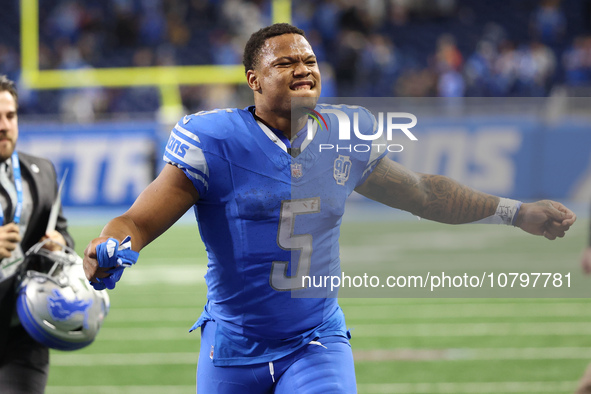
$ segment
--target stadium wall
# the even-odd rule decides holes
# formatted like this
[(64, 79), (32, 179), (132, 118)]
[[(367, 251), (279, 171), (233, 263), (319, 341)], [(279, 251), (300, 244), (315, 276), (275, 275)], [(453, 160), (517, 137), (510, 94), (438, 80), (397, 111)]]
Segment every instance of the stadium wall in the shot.
[(409, 168), (419, 172), (443, 174), (475, 188), (496, 195), (522, 199), (556, 198), (586, 201), (591, 193), (591, 136), (588, 119), (572, 117), (552, 122), (533, 116), (494, 116), (464, 117), (459, 121), (421, 118), (422, 127), (415, 131), (418, 141), (404, 144), (404, 151), (390, 156)]
[[(549, 123), (533, 118), (489, 117), (444, 121), (422, 118), (421, 127), (414, 131), (419, 141), (404, 144), (404, 152), (390, 154), (393, 159), (416, 171), (444, 174), (468, 185), (493, 194), (525, 200), (543, 198), (585, 200), (591, 193), (591, 136), (587, 121), (570, 118), (569, 122)], [(162, 166), (162, 153), (169, 133), (158, 122), (113, 122), (88, 125), (38, 124), (21, 123), (21, 133), (18, 146), (19, 150), (51, 159), (54, 163), (60, 179), (67, 168), (69, 173), (64, 187), (62, 199), (64, 206), (79, 207), (125, 207), (131, 205), (135, 198), (151, 181)]]

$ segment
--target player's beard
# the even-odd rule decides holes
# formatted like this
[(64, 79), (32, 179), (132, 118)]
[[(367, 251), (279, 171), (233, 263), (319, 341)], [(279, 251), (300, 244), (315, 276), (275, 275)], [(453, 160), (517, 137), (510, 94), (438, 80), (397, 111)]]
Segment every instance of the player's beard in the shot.
[(0, 136), (0, 162), (2, 162), (10, 158), (15, 148), (15, 144), (13, 140), (8, 137), (4, 137)]

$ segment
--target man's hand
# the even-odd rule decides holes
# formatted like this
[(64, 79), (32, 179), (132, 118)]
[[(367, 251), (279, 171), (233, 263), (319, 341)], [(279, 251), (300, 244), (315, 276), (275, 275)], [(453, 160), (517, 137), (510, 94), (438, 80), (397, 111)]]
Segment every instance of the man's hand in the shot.
[(102, 279), (106, 278), (110, 275), (107, 271), (111, 269), (108, 267), (100, 267), (97, 259), (96, 246), (108, 240), (110, 237), (100, 237), (92, 240), (86, 248), (84, 252), (83, 265), (84, 270), (87, 278), (90, 282), (97, 283), (97, 278)]
[(576, 215), (562, 204), (554, 201), (547, 200), (543, 200), (532, 203), (524, 203), (522, 204), (514, 225), (527, 232), (536, 235), (542, 235), (549, 240), (553, 240), (559, 237), (564, 237), (566, 231), (573, 225), (576, 220)]
[(48, 239), (50, 240), (43, 245), (43, 249), (44, 248), (51, 251), (59, 251), (63, 249), (62, 245), (66, 246), (66, 242), (62, 234), (56, 230), (52, 230), (52, 231), (43, 236), (40, 241), (44, 241)]
[(21, 240), (20, 230), (17, 224), (13, 223), (9, 223), (0, 227), (0, 258), (10, 257), (12, 252), (16, 249)]
[(109, 237), (105, 239), (104, 237), (93, 240), (86, 249), (83, 263), (87, 278), (91, 281), (91, 285), (97, 290), (109, 289), (113, 289), (122, 276), (124, 269), (135, 264), (139, 256), (139, 252), (131, 250), (131, 237), (127, 236), (122, 241)]
[(583, 251), (581, 258), (581, 266), (585, 274), (591, 274), (591, 246), (587, 247)]

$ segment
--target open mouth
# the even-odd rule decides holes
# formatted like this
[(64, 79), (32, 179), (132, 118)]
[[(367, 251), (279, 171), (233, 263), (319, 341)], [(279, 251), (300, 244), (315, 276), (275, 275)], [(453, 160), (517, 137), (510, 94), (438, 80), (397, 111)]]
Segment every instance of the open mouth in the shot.
[(310, 81), (300, 81), (302, 82), (297, 82), (292, 84), (290, 87), (293, 90), (299, 91), (300, 90), (311, 90), (314, 86), (314, 84)]

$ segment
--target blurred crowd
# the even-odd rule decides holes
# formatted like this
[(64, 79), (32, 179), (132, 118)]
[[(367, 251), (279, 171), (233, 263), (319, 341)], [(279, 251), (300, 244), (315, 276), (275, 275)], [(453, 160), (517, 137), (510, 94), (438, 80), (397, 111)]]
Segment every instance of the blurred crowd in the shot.
[[(591, 83), (590, 0), (522, 0), (518, 2), (473, 0), (299, 0), (292, 2), (293, 23), (305, 30), (319, 60), (323, 77), (323, 95), (328, 97), (399, 96), (486, 96), (546, 96), (557, 85), (585, 85)], [(271, 0), (104, 0), (39, 0), (40, 35), (39, 64), (41, 69), (60, 69), (209, 64), (241, 64), (243, 46), (251, 33), (271, 22)], [(22, 85), (21, 109), (23, 113), (57, 114), (81, 121), (93, 120), (104, 115), (112, 116), (158, 111), (160, 94), (157, 88), (92, 88), (57, 91), (28, 90)], [(183, 104), (189, 112), (212, 107), (243, 106), (250, 102), (250, 93), (246, 86), (184, 86), (180, 89)], [(20, 75), (18, 34), (0, 34), (0, 72), (18, 80)], [(14, 15), (4, 11), (0, 23), (18, 30), (18, 1), (12, 0)]]

